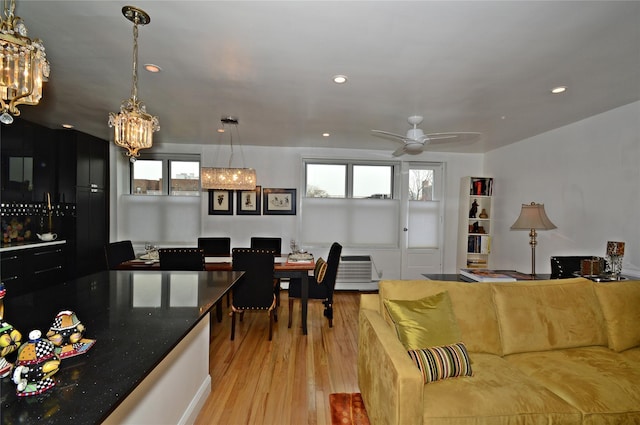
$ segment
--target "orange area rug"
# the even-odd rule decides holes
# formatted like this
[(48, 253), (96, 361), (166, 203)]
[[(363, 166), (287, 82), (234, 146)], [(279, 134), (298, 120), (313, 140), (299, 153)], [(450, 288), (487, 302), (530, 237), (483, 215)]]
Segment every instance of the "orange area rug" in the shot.
[(368, 425), (370, 424), (361, 395), (360, 393), (334, 393), (329, 395), (329, 399), (331, 414), (331, 425)]

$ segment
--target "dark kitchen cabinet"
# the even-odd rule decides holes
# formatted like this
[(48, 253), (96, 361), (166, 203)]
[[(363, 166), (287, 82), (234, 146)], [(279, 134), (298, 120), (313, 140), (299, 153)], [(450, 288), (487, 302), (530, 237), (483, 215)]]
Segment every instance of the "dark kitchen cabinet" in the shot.
[(102, 189), (78, 186), (76, 193), (76, 228), (75, 247), (76, 253), (75, 276), (82, 276), (106, 269), (106, 263), (104, 251), (104, 246), (108, 240), (108, 228), (106, 211), (107, 207), (106, 192)]
[[(72, 278), (92, 273), (106, 268), (103, 251), (104, 245), (108, 242), (109, 214), (108, 196), (109, 150), (108, 142), (91, 135), (74, 130), (49, 129), (17, 118), (12, 125), (0, 125), (0, 147), (2, 152), (0, 170), (2, 218), (8, 220), (16, 216), (21, 220), (30, 219), (36, 232), (48, 227), (49, 210), (45, 209), (50, 200), (53, 210), (52, 230), (58, 234), (58, 239), (66, 240), (66, 275)], [(29, 267), (24, 261), (3, 266), (2, 276), (9, 276), (12, 270), (21, 270), (21, 280)]]
[(55, 194), (56, 186), (56, 147), (55, 132), (45, 127), (22, 120), (16, 119), (11, 125), (2, 125), (0, 129), (1, 169), (1, 178), (2, 202), (15, 202), (19, 203), (40, 202), (46, 199), (46, 193)]
[(18, 250), (4, 251), (0, 254), (0, 274), (9, 294), (16, 295), (27, 293), (49, 286), (61, 283), (66, 280), (66, 260), (64, 244), (53, 245), (19, 249)]
[(106, 268), (103, 249), (108, 240), (108, 142), (93, 136), (72, 130), (59, 131), (58, 136), (59, 144), (58, 149), (68, 153), (68, 157), (64, 159), (60, 156), (60, 164), (59, 187), (61, 200), (76, 203), (73, 248), (75, 254), (75, 263), (72, 270), (72, 277), (83, 276)]

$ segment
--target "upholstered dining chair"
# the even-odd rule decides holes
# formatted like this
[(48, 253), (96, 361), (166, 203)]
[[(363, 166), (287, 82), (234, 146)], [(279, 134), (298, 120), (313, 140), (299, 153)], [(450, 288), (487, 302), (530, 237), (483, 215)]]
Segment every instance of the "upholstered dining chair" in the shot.
[(581, 272), (581, 261), (584, 259), (593, 259), (595, 256), (550, 256), (551, 274), (550, 278), (555, 279), (570, 278), (575, 277), (574, 272)]
[(231, 237), (199, 237), (197, 241), (198, 247), (204, 249), (205, 256), (230, 256), (231, 252)]
[(269, 341), (272, 341), (272, 332), (273, 322), (277, 321), (276, 298), (273, 292), (274, 257), (273, 252), (268, 250), (245, 248), (233, 248), (232, 253), (232, 269), (245, 272), (232, 288), (231, 325), (231, 340), (234, 340), (235, 335), (236, 315), (240, 315), (241, 322), (245, 311), (267, 311), (269, 319)]
[[(251, 237), (250, 242), (251, 248), (258, 249), (263, 249), (273, 251), (275, 255), (281, 255), (282, 238), (278, 237)], [(274, 289), (274, 293), (276, 297), (277, 306), (280, 306), (281, 281), (278, 277), (273, 279)]]
[(104, 249), (107, 267), (110, 271), (114, 269), (123, 262), (135, 259), (135, 253), (132, 244), (133, 243), (129, 240), (115, 242), (109, 243), (104, 246)]
[[(333, 295), (335, 284), (342, 248), (339, 243), (335, 242), (331, 246), (326, 263), (327, 266), (323, 276), (318, 276), (319, 271), (317, 267), (313, 277), (309, 276), (308, 280), (309, 290), (309, 300), (321, 300), (325, 306), (324, 315), (328, 319), (329, 327), (333, 326)], [(290, 329), (292, 322), (293, 300), (301, 298), (301, 279), (291, 279), (289, 283), (288, 295), (289, 301), (288, 316), (288, 326)]]
[(204, 250), (200, 248), (161, 248), (158, 250), (159, 258), (159, 265), (161, 270), (190, 270), (194, 271), (205, 270), (205, 259)]

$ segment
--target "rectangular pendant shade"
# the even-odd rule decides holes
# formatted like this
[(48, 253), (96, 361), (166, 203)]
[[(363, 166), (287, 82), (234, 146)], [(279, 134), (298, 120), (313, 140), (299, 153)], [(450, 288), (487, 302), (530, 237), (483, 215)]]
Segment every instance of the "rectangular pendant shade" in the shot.
[(255, 170), (251, 168), (219, 168), (203, 167), (201, 170), (201, 188), (206, 189), (245, 190), (255, 190), (257, 178)]

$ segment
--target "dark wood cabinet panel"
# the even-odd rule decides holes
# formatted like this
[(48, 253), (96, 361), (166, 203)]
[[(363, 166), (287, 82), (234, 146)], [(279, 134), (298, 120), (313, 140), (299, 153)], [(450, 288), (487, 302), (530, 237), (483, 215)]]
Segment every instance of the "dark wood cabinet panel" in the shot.
[(56, 137), (54, 130), (22, 120), (16, 119), (12, 125), (2, 125), (0, 131), (2, 202), (41, 202), (46, 199), (46, 193), (51, 194), (53, 200), (55, 196), (57, 185), (56, 175), (57, 167)]
[(106, 269), (106, 261), (104, 255), (104, 246), (108, 239), (108, 230), (107, 216), (105, 212), (107, 205), (106, 194), (104, 190), (100, 189), (85, 187), (78, 187), (76, 194), (76, 276), (81, 276)]
[(51, 246), (27, 248), (0, 253), (1, 273), (2, 280), (10, 294), (15, 295), (31, 292), (45, 287), (63, 282), (67, 278), (65, 265), (66, 261), (64, 244)]
[(0, 277), (3, 283), (9, 287), (17, 285), (23, 280), (23, 260), (21, 254), (14, 252), (7, 252), (0, 256)]

